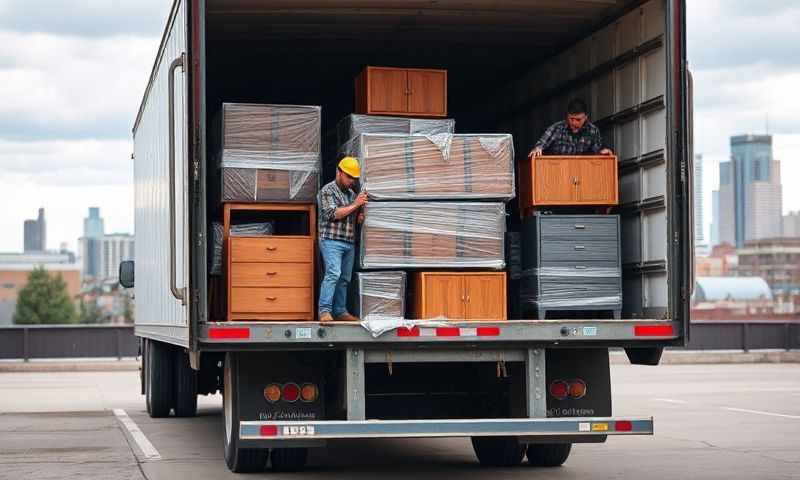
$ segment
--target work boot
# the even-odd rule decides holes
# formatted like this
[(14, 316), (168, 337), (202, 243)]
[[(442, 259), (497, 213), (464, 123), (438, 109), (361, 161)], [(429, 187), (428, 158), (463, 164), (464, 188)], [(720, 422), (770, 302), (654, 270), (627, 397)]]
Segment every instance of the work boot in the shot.
[(335, 321), (334, 320), (330, 312), (323, 312), (319, 314), (319, 321), (322, 323), (331, 322)]
[(361, 320), (357, 317), (347, 312), (344, 313), (336, 317), (336, 321), (358, 322)]

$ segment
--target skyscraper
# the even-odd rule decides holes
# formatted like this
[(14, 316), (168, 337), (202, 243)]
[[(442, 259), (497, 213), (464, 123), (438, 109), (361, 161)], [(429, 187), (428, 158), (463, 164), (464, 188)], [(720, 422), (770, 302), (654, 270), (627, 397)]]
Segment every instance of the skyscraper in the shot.
[(721, 242), (727, 242), (741, 248), (746, 241), (780, 236), (782, 223), (782, 194), (779, 162), (773, 159), (771, 135), (741, 135), (731, 137), (731, 161), (720, 163), (720, 188), (719, 192), (720, 220), (719, 232)]
[(705, 244), (704, 225), (704, 201), (703, 186), (704, 182), (703, 177), (703, 158), (701, 154), (697, 154), (694, 160), (694, 219), (695, 241), (695, 246), (700, 246)]
[(24, 252), (44, 252), (46, 249), (46, 226), (43, 207), (38, 209), (38, 216), (36, 220), (29, 219), (24, 221)]
[(720, 193), (718, 189), (717, 190), (712, 191), (712, 222), (710, 226), (710, 246), (713, 247), (720, 243), (720, 234), (719, 230), (720, 224), (720, 218), (719, 197)]
[(102, 273), (102, 239), (104, 235), (104, 220), (100, 215), (100, 211), (99, 207), (89, 207), (89, 217), (84, 219), (84, 234), (79, 240), (79, 247), (82, 260), (82, 273), (85, 278), (98, 278)]

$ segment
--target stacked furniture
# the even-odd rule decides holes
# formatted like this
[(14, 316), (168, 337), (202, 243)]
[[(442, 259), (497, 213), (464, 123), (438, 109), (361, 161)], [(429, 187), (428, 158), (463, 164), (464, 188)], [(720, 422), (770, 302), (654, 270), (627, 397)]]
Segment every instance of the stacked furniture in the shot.
[(370, 318), (399, 320), (404, 318), (405, 312), (406, 278), (406, 271), (378, 271), (376, 272), (359, 272), (355, 273), (356, 298), (355, 307), (353, 313), (360, 318)]
[(240, 104), (225, 103), (219, 117), (219, 164), (222, 171), (220, 191), (222, 206), (222, 230), (224, 277), (226, 281), (226, 319), (239, 321), (290, 321), (315, 320), (316, 196), (319, 188), (321, 107), (311, 106)]
[(505, 134), (454, 134), (453, 121), (379, 116), (384, 115), (431, 117), (446, 116), (446, 71), (367, 67), (356, 81), (357, 111), (374, 115), (352, 115), (341, 122), (338, 130), (340, 153), (358, 157), (361, 168), (360, 186), (370, 194), (359, 239), (359, 266), (361, 270), (389, 269), (406, 271), (408, 279), (408, 318), (458, 320), (507, 320), (505, 256), (505, 203), (515, 196), (513, 138)]
[[(531, 314), (540, 319), (546, 319), (549, 312), (574, 315), (590, 311), (594, 317), (600, 312), (606, 312), (614, 318), (620, 318), (622, 306), (621, 260), (620, 247), (620, 219), (618, 215), (587, 213), (587, 208), (610, 208), (618, 203), (617, 158), (610, 156), (544, 156), (521, 163), (520, 209), (523, 213), (523, 239), (520, 302), (524, 314)], [(557, 215), (546, 209), (558, 209)]]

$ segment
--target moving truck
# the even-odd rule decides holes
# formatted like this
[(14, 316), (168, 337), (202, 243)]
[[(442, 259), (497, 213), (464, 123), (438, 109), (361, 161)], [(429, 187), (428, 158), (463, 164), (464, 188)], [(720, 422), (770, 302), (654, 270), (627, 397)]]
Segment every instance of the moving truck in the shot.
[[(338, 439), (404, 437), (470, 437), (480, 464), (510, 466), (524, 461), (544, 467), (563, 464), (573, 443), (604, 442), (610, 435), (652, 435), (653, 419), (612, 414), (608, 348), (624, 349), (632, 364), (657, 365), (664, 348), (685, 346), (689, 332), (689, 300), (693, 283), (691, 112), (690, 79), (686, 64), (685, 2), (678, 0), (529, 1), (429, 0), (175, 0), (133, 128), (137, 260), (121, 266), (122, 283), (135, 287), (137, 336), (141, 337), (142, 389), (150, 416), (195, 416), (198, 396), (222, 392), (225, 460), (232, 471), (295, 470), (305, 465), (307, 450)], [(334, 158), (336, 123), (355, 109), (354, 80), (366, 65), (448, 69), (450, 114), (459, 132), (512, 133), (518, 162), (523, 160), (547, 125), (562, 118), (570, 98), (584, 98), (607, 143), (619, 157), (622, 309), (618, 318), (513, 318), (500, 322), (451, 322), (445, 327), (418, 326), (374, 336), (358, 323), (212, 321), (209, 282), (209, 222), (219, 216), (220, 205), (211, 193), (220, 183), (211, 122), (226, 101), (321, 106), (323, 158)], [(516, 201), (509, 203), (508, 231), (521, 231)]]

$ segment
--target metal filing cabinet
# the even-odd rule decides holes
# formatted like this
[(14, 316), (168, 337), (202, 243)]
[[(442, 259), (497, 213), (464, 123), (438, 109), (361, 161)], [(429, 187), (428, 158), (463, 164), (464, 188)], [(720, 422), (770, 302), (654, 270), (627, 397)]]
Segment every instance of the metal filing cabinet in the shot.
[(614, 318), (620, 318), (622, 305), (620, 244), (620, 224), (618, 215), (538, 215), (525, 218), (523, 226), (523, 269), (521, 291), (521, 300), (525, 313), (534, 315), (539, 319), (546, 319), (548, 311), (610, 311)]

